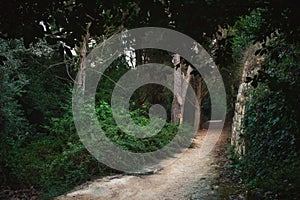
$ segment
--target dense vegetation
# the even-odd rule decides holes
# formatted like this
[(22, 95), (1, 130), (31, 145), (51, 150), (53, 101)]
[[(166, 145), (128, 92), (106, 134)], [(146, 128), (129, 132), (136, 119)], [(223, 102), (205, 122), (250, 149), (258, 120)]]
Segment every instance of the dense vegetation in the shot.
[[(98, 162), (88, 152), (80, 141), (73, 122), (71, 99), (75, 76), (79, 69), (82, 55), (83, 39), (86, 35), (90, 36), (88, 43), (95, 42), (87, 48), (89, 52), (95, 44), (121, 30), (146, 26), (156, 26), (170, 28), (183, 32), (201, 43), (214, 58), (224, 79), (228, 103), (228, 116), (231, 117), (242, 68), (241, 60), (245, 49), (254, 43), (261, 42), (262, 48), (255, 53), (263, 55), (266, 59), (263, 66), (257, 77), (251, 77), (252, 92), (248, 94), (250, 98), (243, 123), (244, 133), (243, 138), (246, 142), (246, 152), (241, 158), (231, 155), (234, 172), (246, 186), (248, 190), (271, 191), (268, 198), (290, 199), (295, 197), (300, 185), (299, 154), (300, 142), (299, 123), (300, 125), (299, 101), (300, 73), (299, 14), (296, 3), (289, 1), (248, 0), (243, 3), (237, 0), (231, 1), (206, 0), (200, 1), (183, 0), (175, 1), (154, 0), (146, 1), (88, 1), (49, 1), (1, 1), (0, 10), (0, 178), (0, 190), (16, 190), (33, 186), (39, 193), (40, 197), (47, 199), (65, 192), (71, 188), (94, 177), (118, 172)], [(156, 137), (144, 139), (137, 139), (122, 132), (115, 124), (110, 105), (111, 93), (119, 77), (130, 69), (124, 57), (119, 57), (106, 72), (96, 95), (96, 109), (99, 122), (107, 132), (112, 141), (124, 149), (134, 152), (150, 152), (160, 148), (169, 142), (176, 132), (177, 125), (171, 123), (168, 115), (168, 122)], [(166, 96), (162, 103), (170, 112), (172, 101), (172, 94), (167, 90), (149, 85), (135, 93), (131, 103), (131, 116), (138, 125), (145, 125), (149, 124), (148, 109), (151, 104), (162, 102), (161, 97)], [(149, 53), (152, 59), (171, 64), (171, 55), (167, 52)], [(202, 109), (203, 119), (209, 119), (209, 95), (203, 99)], [(151, 97), (143, 93), (150, 88), (154, 92)], [(140, 94), (144, 100), (139, 99)]]
[[(287, 33), (281, 32), (278, 28), (262, 42), (263, 48), (258, 50), (255, 54), (260, 54), (266, 58), (258, 74), (254, 77), (248, 77), (247, 81), (254, 88), (245, 95), (249, 98), (246, 108), (245, 115), (243, 121), (243, 134), (240, 139), (245, 141), (245, 153), (240, 157), (233, 157), (235, 171), (246, 186), (247, 190), (255, 191), (263, 197), (267, 199), (297, 199), (297, 194), (299, 190), (299, 168), (299, 117), (300, 115), (298, 107), (300, 99), (298, 89), (300, 83), (299, 52), (300, 54), (299, 42), (290, 37), (291, 32)], [(256, 9), (246, 16), (237, 21), (233, 27), (235, 34), (232, 40), (233, 55), (236, 59), (235, 61), (238, 65), (243, 55), (242, 49), (248, 47), (258, 40), (254, 39), (263, 31), (267, 25), (268, 21), (265, 16), (269, 9)]]

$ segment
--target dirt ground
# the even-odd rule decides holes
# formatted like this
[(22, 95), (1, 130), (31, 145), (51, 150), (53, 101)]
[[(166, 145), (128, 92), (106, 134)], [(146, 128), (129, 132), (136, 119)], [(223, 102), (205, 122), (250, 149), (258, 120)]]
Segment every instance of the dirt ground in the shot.
[(218, 141), (211, 153), (202, 159), (198, 158), (201, 145), (206, 134), (206, 130), (201, 130), (197, 135), (193, 142), (192, 148), (190, 148), (182, 154), (179, 158), (175, 158), (173, 163), (158, 171), (153, 174), (136, 176), (132, 175), (122, 175), (110, 176), (89, 182), (77, 187), (72, 191), (65, 195), (57, 197), (56, 200), (69, 200), (73, 199), (88, 200), (92, 199), (99, 200), (107, 200), (111, 199), (118, 200), (128, 199), (133, 200), (138, 200), (142, 199), (147, 200), (165, 200), (206, 199), (212, 200), (215, 199), (220, 199), (220, 195), (218, 191), (218, 185), (215, 185), (215, 181), (218, 176), (217, 164), (219, 159), (224, 151), (224, 146), (228, 137), (228, 132), (224, 129)]

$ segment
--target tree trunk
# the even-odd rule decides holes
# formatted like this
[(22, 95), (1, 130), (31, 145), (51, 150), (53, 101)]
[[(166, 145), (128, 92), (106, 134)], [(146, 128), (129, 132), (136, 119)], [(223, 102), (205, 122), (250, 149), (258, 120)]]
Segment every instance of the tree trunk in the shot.
[(201, 129), (202, 127), (202, 111), (201, 113), (202, 100), (205, 95), (205, 92), (203, 92), (204, 87), (203, 86), (203, 78), (201, 77), (197, 77), (196, 80), (196, 86), (195, 84), (196, 90), (196, 95), (198, 103), (196, 106), (197, 106), (197, 109), (199, 113), (199, 124), (198, 128)]
[(86, 72), (86, 67), (84, 63), (84, 62), (86, 58), (88, 46), (88, 42), (90, 37), (89, 31), (90, 25), (91, 27), (91, 22), (88, 22), (86, 28), (86, 34), (82, 36), (82, 42), (80, 43), (79, 56), (80, 60), (78, 76), (77, 83), (75, 83), (82, 87), (82, 90), (85, 91)]
[(175, 123), (181, 124), (182, 120), (181, 110), (182, 104), (181, 89), (181, 67), (179, 63), (178, 65), (180, 66), (175, 66), (174, 69), (174, 96), (172, 106), (172, 113), (171, 120), (174, 124)]
[(180, 55), (176, 54), (175, 54), (173, 58), (174, 70), (174, 96), (172, 106), (172, 110), (171, 121), (180, 125), (181, 125), (183, 121), (184, 105), (188, 88), (191, 77), (192, 67), (190, 66), (189, 65), (186, 74), (186, 76), (183, 72), (183, 66), (180, 62)]

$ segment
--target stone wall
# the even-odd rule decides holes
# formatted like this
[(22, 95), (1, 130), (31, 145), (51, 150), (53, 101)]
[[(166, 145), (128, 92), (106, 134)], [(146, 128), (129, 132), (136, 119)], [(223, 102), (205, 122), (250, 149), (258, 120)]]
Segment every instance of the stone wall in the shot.
[(246, 77), (254, 77), (258, 72), (263, 61), (263, 57), (259, 56), (255, 56), (255, 54), (256, 50), (260, 48), (260, 45), (256, 44), (258, 45), (253, 45), (248, 48), (244, 53), (243, 60), (242, 58), (243, 71), (241, 79), (241, 83), (240, 83), (236, 100), (235, 106), (235, 110), (233, 119), (232, 130), (231, 141), (231, 145), (234, 145), (236, 148), (236, 153), (240, 155), (245, 153), (246, 148), (245, 150), (245, 145), (243, 139), (242, 141), (241, 136), (243, 133), (242, 123), (246, 110), (246, 106), (247, 102), (251, 100), (251, 95), (249, 95), (251, 91), (253, 88), (250, 83), (245, 83)]

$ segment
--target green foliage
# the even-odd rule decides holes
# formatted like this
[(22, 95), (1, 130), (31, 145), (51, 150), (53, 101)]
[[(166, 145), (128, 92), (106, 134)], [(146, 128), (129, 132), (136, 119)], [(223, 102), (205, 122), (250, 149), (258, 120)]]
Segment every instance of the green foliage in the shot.
[[(299, 16), (298, 7), (289, 1), (279, 1), (273, 2), (266, 0), (247, 1), (241, 4), (239, 0), (223, 1), (216, 0), (194, 1), (187, 0), (175, 1), (136, 1), (132, 2), (116, 1), (89, 1), (85, 2), (69, 1), (15, 1), (3, 0), (0, 7), (0, 37), (6, 40), (0, 39), (0, 169), (1, 187), (17, 189), (33, 186), (44, 192), (44, 198), (50, 198), (64, 192), (75, 185), (90, 179), (94, 175), (108, 174), (109, 168), (98, 163), (85, 149), (76, 133), (71, 112), (70, 97), (71, 82), (66, 71), (67, 64), (57, 64), (65, 60), (60, 56), (66, 53), (70, 58), (70, 50), (64, 44), (76, 49), (86, 33), (85, 26), (91, 22), (90, 35), (98, 41), (125, 27), (156, 26), (171, 27), (183, 32), (200, 41), (205, 41), (208, 47), (209, 37), (217, 31), (218, 25), (233, 24), (237, 17), (252, 10), (250, 14), (239, 19), (234, 26), (229, 39), (220, 42), (220, 54), (216, 55), (219, 64), (226, 67), (234, 62), (227, 74), (228, 88), (233, 86), (240, 69), (241, 52), (254, 41), (262, 41), (272, 33), (277, 32), (282, 40), (277, 38), (270, 49), (264, 42), (264, 50), (259, 53), (269, 53), (265, 67), (254, 81), (263, 82), (251, 95), (252, 99), (248, 106), (245, 121), (245, 133), (244, 137), (247, 141), (248, 153), (240, 160), (232, 157), (243, 172), (242, 176), (249, 185), (267, 188), (273, 185), (282, 185), (281, 181), (288, 184), (287, 191), (297, 191), (297, 179), (292, 176), (294, 169), (299, 174), (296, 160), (299, 147), (299, 112), (296, 108), (299, 104), (299, 47), (291, 45), (299, 40)], [(96, 109), (99, 121), (108, 136), (115, 144), (128, 151), (139, 152), (148, 152), (157, 150), (169, 142), (179, 128), (167, 122), (158, 135), (148, 138), (138, 139), (122, 132), (113, 119), (110, 105), (111, 93), (119, 78), (130, 69), (121, 58), (108, 69), (100, 82), (99, 89), (96, 95)], [(148, 109), (150, 105), (160, 101), (160, 95), (169, 93), (156, 87), (155, 98), (149, 100), (142, 87), (130, 102), (130, 116), (137, 125), (145, 126), (149, 124)], [(170, 110), (170, 98), (164, 102)], [(205, 99), (205, 106), (209, 108), (209, 99)], [(41, 37), (47, 42), (40, 42)], [(141, 93), (143, 98), (137, 98)], [(42, 19), (44, 27), (40, 25)], [(229, 58), (232, 53), (233, 59)]]
[(49, 134), (32, 141), (25, 146), (14, 146), (6, 157), (7, 161), (10, 165), (11, 175), (16, 177), (15, 183), (19, 185), (21, 184), (24, 186), (33, 185), (40, 190), (42, 190), (44, 198), (56, 196), (70, 189), (76, 185), (89, 180), (92, 176), (102, 174), (108, 168), (98, 163), (98, 162), (91, 156), (80, 142), (75, 130), (71, 112), (66, 112), (61, 118), (53, 118), (49, 126), (45, 127), (49, 132)]
[[(97, 115), (101, 122), (99, 122), (107, 137), (110, 138), (112, 142), (119, 146), (123, 149), (134, 152), (142, 152), (140, 153), (156, 151), (161, 148), (170, 142), (173, 138), (177, 132), (177, 126), (169, 123), (167, 123), (161, 131), (155, 136), (148, 138), (140, 139), (136, 137), (129, 135), (125, 133), (117, 126), (115, 122), (112, 113), (111, 108), (106, 102), (102, 101), (96, 107), (96, 111)], [(131, 117), (135, 124), (141, 126), (146, 126), (150, 123), (150, 119), (146, 115), (145, 111), (141, 110), (135, 110), (130, 112)], [(153, 132), (155, 131), (156, 127), (153, 125)]]
[[(20, 68), (22, 61), (18, 58), (15, 55), (10, 47), (12, 42), (6, 42), (0, 39), (0, 50), (1, 56), (5, 57), (6, 61), (4, 61), (3, 65), (0, 65), (0, 83), (1, 85), (0, 90), (1, 94), (0, 99), (0, 105), (1, 111), (0, 116), (0, 123), (3, 130), (6, 136), (10, 135), (10, 136), (14, 135), (17, 136), (21, 134), (23, 128), (27, 126), (26, 121), (24, 118), (24, 113), (18, 100), (18, 99), (25, 92), (24, 87), (29, 83), (28, 79), (25, 74)], [(8, 123), (4, 123), (5, 120)]]
[[(237, 65), (240, 65), (244, 50), (254, 42), (260, 41), (263, 48), (256, 52), (262, 55), (266, 58), (265, 64), (259, 72), (257, 76), (248, 79), (252, 86), (259, 86), (248, 94), (249, 100), (246, 110), (243, 122), (243, 134), (240, 139), (245, 141), (245, 154), (239, 157), (232, 152), (230, 159), (233, 161), (231, 166), (247, 186), (248, 189), (253, 190), (259, 188), (264, 191), (270, 191), (278, 195), (276, 198), (285, 199), (295, 199), (300, 186), (299, 175), (299, 126), (300, 120), (298, 107), (299, 103), (299, 95), (297, 91), (300, 83), (299, 74), (299, 46), (294, 39), (299, 37), (294, 30), (298, 29), (300, 26), (290, 26), (297, 21), (293, 21), (295, 16), (299, 15), (288, 2), (277, 2), (268, 4), (262, 9), (255, 9), (247, 16), (241, 17), (235, 24), (233, 29), (234, 37), (232, 41), (232, 48), (234, 60)], [(274, 194), (266, 198), (275, 199)]]
[[(66, 73), (61, 73), (66, 69), (56, 64), (61, 58), (51, 51), (45, 53), (45, 48), (34, 47), (28, 51), (23, 48), (22, 41), (14, 40), (8, 42), (1, 40), (0, 51), (2, 62), (0, 66), (0, 93), (0, 122), (1, 126), (0, 143), (0, 169), (1, 187), (19, 189), (33, 186), (44, 193), (45, 198), (58, 195), (64, 192), (79, 183), (88, 180), (91, 176), (105, 172), (107, 167), (101, 165), (88, 153), (80, 142), (78, 136), (76, 135), (71, 112), (70, 101), (65, 101), (71, 97), (67, 82), (60, 79), (66, 79)], [(54, 67), (50, 67), (54, 63)], [(64, 107), (61, 105), (69, 105)]]
[[(270, 191), (277, 195), (282, 199), (296, 199), (297, 193), (299, 189), (299, 163), (299, 111), (297, 108), (299, 104), (299, 95), (297, 91), (300, 83), (299, 47), (297, 44), (289, 44), (284, 35), (279, 35), (263, 44), (264, 55), (266, 60), (258, 75), (249, 81), (254, 85), (258, 87), (247, 94), (249, 98), (247, 105), (243, 122), (243, 135), (241, 135), (241, 140), (245, 141), (245, 145), (246, 153), (239, 158), (233, 154), (231, 158), (233, 162), (232, 166), (250, 190), (258, 188), (264, 191)], [(242, 18), (235, 25), (236, 31), (233, 46), (236, 58), (236, 63), (240, 59), (244, 48), (252, 44), (257, 38), (265, 25), (265, 10), (255, 10), (248, 16)], [(266, 198), (272, 199), (276, 197), (272, 195)]]
[[(244, 135), (241, 137), (244, 139), (246, 147), (246, 155), (241, 159), (242, 169), (242, 175), (245, 180), (250, 186), (259, 187), (276, 192), (286, 191), (291, 192), (288, 184), (293, 183), (295, 178), (292, 172), (295, 171), (298, 157), (295, 145), (295, 135), (298, 128), (296, 121), (294, 112), (287, 106), (286, 107), (287, 102), (282, 93), (278, 92), (271, 92), (266, 86), (260, 85), (251, 95), (251, 100), (247, 107), (244, 122)], [(288, 185), (282, 185), (281, 182), (286, 182)]]
[(244, 55), (243, 53), (245, 49), (254, 43), (258, 38), (257, 36), (261, 31), (266, 24), (266, 20), (262, 17), (266, 10), (261, 8), (258, 8), (251, 11), (248, 15), (244, 16), (240, 16), (235, 22), (232, 27), (228, 26), (227, 27), (216, 32), (215, 37), (215, 41), (212, 45), (212, 52), (215, 61), (219, 68), (221, 74), (223, 78), (227, 96), (227, 107), (229, 112), (232, 112), (234, 108), (234, 103), (237, 92), (239, 86), (242, 73), (243, 69), (243, 60), (242, 59)]
[(263, 13), (268, 12), (264, 9), (259, 8), (254, 10), (248, 15), (240, 17), (240, 19), (236, 21), (232, 31), (234, 36), (232, 42), (232, 58), (233, 56), (235, 62), (239, 62), (240, 61), (242, 56), (241, 52), (242, 52), (254, 42), (257, 40), (257, 36), (266, 24), (266, 20), (262, 17)]
[[(55, 53), (51, 51), (47, 53), (43, 52), (37, 47), (28, 52), (24, 50), (21, 41), (17, 41), (22, 51), (17, 51), (15, 45), (11, 54), (5, 54), (7, 60), (3, 59), (3, 63), (0, 67), (2, 76), (1, 83), (1, 147), (0, 151), (1, 155), (1, 187), (9, 187), (13, 189), (18, 189), (33, 186), (43, 193), (41, 197), (47, 199), (65, 192), (77, 185), (91, 179), (92, 177), (107, 174), (113, 171), (99, 162), (87, 151), (76, 133), (72, 114), (70, 84), (66, 81), (67, 75), (62, 67), (56, 64), (61, 58)], [(138, 139), (122, 132), (115, 123), (109, 103), (111, 95), (118, 79), (130, 69), (121, 57), (106, 71), (100, 82), (99, 89), (96, 95), (97, 99), (96, 110), (99, 122), (106, 134), (115, 144), (128, 151), (137, 152), (150, 152), (161, 148), (172, 140), (177, 131), (177, 126), (167, 123), (161, 132), (154, 137), (142, 139)], [(129, 111), (132, 119), (137, 125), (144, 126), (149, 125), (148, 109), (151, 103), (143, 102), (147, 105), (144, 109), (137, 104)], [(3, 52), (10, 50), (10, 43), (3, 42)], [(156, 125), (151, 128), (156, 129)]]
[(0, 140), (0, 170), (1, 172), (0, 177), (4, 184), (5, 183), (10, 181), (6, 174), (10, 174), (10, 164), (7, 160), (8, 155), (9, 156), (12, 146), (17, 146), (23, 143), (28, 135), (29, 135), (31, 126), (25, 116), (20, 103), (18, 99), (25, 93), (24, 87), (28, 84), (28, 78), (20, 68), (22, 61), (16, 57), (11, 47), (16, 45), (18, 50), (23, 45), (19, 45), (17, 41), (6, 42), (2, 40), (0, 42), (0, 52), (1, 56), (5, 57), (5, 61), (0, 65), (0, 123), (0, 133), (1, 131)]
[(39, 175), (40, 179), (40, 185), (45, 194), (51, 196), (56, 196), (66, 191), (79, 184), (91, 179), (94, 176), (103, 174), (108, 168), (97, 162), (95, 158), (88, 152), (80, 141), (78, 136), (76, 133), (71, 110), (69, 103), (65, 108), (61, 108), (66, 111), (62, 117), (56, 118), (52, 118), (52, 122), (49, 126), (44, 128), (49, 130), (50, 134), (46, 142), (51, 142), (51, 147), (47, 148), (49, 151), (44, 153), (48, 158), (44, 164), (44, 171)]
[[(96, 105), (95, 109), (99, 122), (107, 137), (118, 146), (125, 150), (135, 152), (151, 152), (160, 149), (171, 141), (177, 132), (178, 126), (167, 122), (160, 132), (156, 136), (140, 139), (125, 133), (121, 129), (116, 123), (113, 116), (110, 104), (111, 97), (114, 87), (120, 87), (117, 83), (121, 76), (130, 69), (123, 57), (121, 57), (112, 63), (102, 76), (99, 82), (96, 98)], [(157, 98), (160, 96), (166, 97), (162, 94), (163, 92), (170, 96), (170, 94), (161, 90), (156, 91), (158, 86), (149, 85), (149, 87), (142, 87), (136, 90), (132, 96), (136, 98), (130, 99), (130, 109), (129, 113), (133, 122), (139, 126), (146, 126), (150, 124), (150, 120), (148, 115), (149, 108), (155, 103), (162, 103), (162, 100)], [(170, 100), (164, 104), (169, 107), (171, 103)], [(150, 90), (155, 94), (148, 95), (143, 93), (149, 93)], [(157, 128), (154, 124), (153, 129), (153, 133)], [(126, 128), (130, 129), (132, 128), (128, 127)]]

